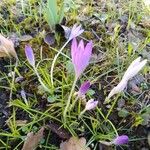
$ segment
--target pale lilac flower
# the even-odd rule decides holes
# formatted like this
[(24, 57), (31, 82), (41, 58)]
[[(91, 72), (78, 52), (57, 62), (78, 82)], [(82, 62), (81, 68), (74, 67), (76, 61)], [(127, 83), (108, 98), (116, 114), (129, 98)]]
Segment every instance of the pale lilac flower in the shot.
[(113, 145), (120, 145), (127, 144), (129, 141), (129, 137), (126, 135), (120, 135), (122, 136), (118, 136), (113, 140), (109, 142), (107, 141), (98, 141), (101, 143), (108, 146), (115, 144)]
[(92, 49), (93, 45), (91, 40), (84, 48), (84, 44), (83, 40), (80, 41), (78, 45), (77, 46), (77, 41), (75, 37), (72, 42), (71, 49), (72, 62), (74, 66), (76, 78), (78, 78), (88, 65), (89, 63), (92, 52)]
[(25, 52), (27, 59), (31, 66), (35, 67), (35, 60), (33, 51), (30, 45), (26, 45), (25, 48)]
[(90, 87), (90, 82), (88, 81), (86, 81), (82, 84), (81, 85), (78, 92), (78, 96), (81, 97), (85, 95), (89, 89)]
[(77, 37), (78, 36), (84, 32), (84, 31), (81, 27), (81, 25), (77, 26), (77, 24), (75, 24), (72, 28), (70, 32), (69, 39), (70, 40)]
[(131, 79), (133, 77), (144, 67), (147, 62), (147, 59), (146, 59), (142, 61), (141, 62), (141, 57), (139, 57), (133, 61), (128, 68), (123, 77), (123, 80), (127, 80), (127, 81)]
[(85, 109), (85, 110), (89, 110), (93, 109), (98, 105), (98, 101), (94, 101), (94, 99), (89, 100), (86, 104)]
[(129, 141), (129, 137), (126, 135), (120, 135), (122, 136), (118, 136), (111, 142), (116, 145), (120, 145), (127, 144)]
[(127, 85), (128, 81), (133, 77), (146, 65), (147, 61), (146, 59), (142, 61), (141, 62), (141, 57), (139, 57), (133, 61), (128, 68), (119, 84), (111, 90), (111, 91), (108, 96), (108, 99), (110, 99), (113, 95), (123, 91)]

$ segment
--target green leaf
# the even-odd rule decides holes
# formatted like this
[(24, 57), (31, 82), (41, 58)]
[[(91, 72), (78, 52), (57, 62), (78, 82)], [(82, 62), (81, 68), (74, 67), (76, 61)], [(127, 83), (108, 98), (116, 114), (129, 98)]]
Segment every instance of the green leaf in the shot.
[(56, 20), (58, 11), (57, 6), (57, 0), (48, 0), (48, 6), (49, 12), (50, 12), (52, 17), (53, 17), (55, 24), (56, 22), (57, 18)]
[(64, 2), (61, 3), (63, 4), (61, 4), (59, 12), (57, 18), (57, 22), (60, 23), (61, 23), (61, 22), (64, 17), (64, 8), (65, 10), (64, 6)]
[(47, 3), (47, 7), (45, 13), (46, 19), (49, 25), (52, 30), (55, 28), (55, 25), (57, 21), (57, 10), (58, 12), (57, 7), (57, 0), (48, 0)]

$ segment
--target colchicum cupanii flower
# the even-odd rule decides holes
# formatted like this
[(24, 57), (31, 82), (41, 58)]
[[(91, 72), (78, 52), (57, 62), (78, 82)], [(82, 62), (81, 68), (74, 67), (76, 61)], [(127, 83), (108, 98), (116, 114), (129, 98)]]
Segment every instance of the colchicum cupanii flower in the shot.
[(89, 89), (90, 87), (90, 82), (88, 81), (86, 81), (82, 84), (81, 85), (78, 92), (76, 93), (78, 93), (78, 97), (82, 97), (85, 96), (85, 95)]
[(110, 99), (113, 95), (123, 91), (127, 85), (128, 81), (133, 77), (146, 65), (147, 61), (146, 59), (142, 61), (141, 62), (141, 57), (139, 57), (133, 61), (128, 68), (125, 73), (122, 79), (118, 85), (112, 89), (108, 96), (108, 99)]
[(77, 41), (75, 37), (72, 42), (71, 48), (71, 52), (72, 62), (74, 66), (75, 71), (75, 75), (77, 79), (78, 78), (88, 65), (91, 57), (93, 44), (92, 45), (92, 41), (89, 42), (89, 44), (88, 42), (84, 48), (84, 44), (83, 40), (80, 41), (78, 45), (77, 46)]
[(128, 143), (129, 141), (129, 137), (126, 135), (120, 135), (122, 136), (117, 136), (116, 138), (109, 142), (105, 141), (98, 141), (101, 143), (108, 146), (114, 145), (118, 146), (119, 145), (123, 145)]
[(25, 52), (27, 59), (29, 63), (33, 68), (34, 71), (37, 76), (40, 83), (45, 90), (45, 91), (50, 92), (49, 88), (44, 84), (41, 78), (35, 65), (35, 59), (33, 51), (30, 45), (26, 45), (25, 48)]
[(122, 136), (118, 136), (111, 142), (115, 145), (120, 145), (127, 144), (129, 141), (129, 137), (126, 135), (120, 135)]
[(30, 45), (26, 45), (25, 48), (25, 53), (28, 61), (32, 67), (35, 67), (35, 59), (33, 51)]
[(87, 102), (86, 103), (84, 110), (80, 113), (79, 118), (81, 118), (81, 117), (85, 112), (93, 109), (96, 108), (97, 104), (98, 106), (98, 101), (94, 101), (94, 99), (91, 99)]
[(72, 28), (70, 32), (69, 39), (70, 40), (77, 37), (78, 36), (84, 32), (84, 31), (81, 27), (81, 25), (77, 26), (77, 24), (75, 24)]

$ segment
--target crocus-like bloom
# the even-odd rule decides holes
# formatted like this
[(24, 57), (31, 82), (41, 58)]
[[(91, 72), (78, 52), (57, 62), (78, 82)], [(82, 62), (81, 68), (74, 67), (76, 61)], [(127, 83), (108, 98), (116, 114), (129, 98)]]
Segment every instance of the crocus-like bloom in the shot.
[(85, 110), (89, 110), (93, 109), (98, 105), (98, 101), (94, 101), (94, 99), (89, 100), (86, 104), (85, 109)]
[(129, 141), (129, 137), (126, 135), (120, 135), (122, 136), (118, 136), (113, 140), (109, 142), (105, 141), (99, 141), (99, 142), (108, 146), (113, 145), (113, 144), (116, 145), (120, 145), (127, 144)]
[(78, 96), (81, 97), (85, 95), (89, 89), (90, 87), (90, 82), (89, 81), (85, 81), (80, 87), (78, 92)]
[(81, 25), (77, 26), (77, 24), (75, 24), (72, 28), (70, 32), (69, 39), (70, 40), (77, 37), (78, 36), (84, 32), (84, 31), (81, 27)]
[(83, 40), (80, 41), (78, 45), (77, 46), (77, 41), (75, 37), (72, 42), (71, 48), (71, 52), (72, 62), (74, 66), (76, 78), (78, 78), (85, 69), (88, 66), (89, 62), (92, 52), (92, 49), (93, 45), (91, 40), (84, 48), (84, 44)]
[(25, 52), (27, 59), (31, 66), (35, 67), (35, 60), (33, 51), (30, 45), (26, 45), (25, 48)]
[(127, 135), (120, 135), (122, 136), (117, 136), (113, 141), (112, 143), (116, 145), (120, 145), (127, 144), (129, 141), (129, 139)]
[(127, 85), (128, 81), (133, 77), (146, 65), (147, 61), (146, 59), (142, 61), (141, 62), (141, 57), (139, 57), (133, 61), (128, 68), (119, 84), (111, 90), (111, 91), (108, 96), (108, 99), (110, 99), (113, 95), (118, 93), (124, 90)]

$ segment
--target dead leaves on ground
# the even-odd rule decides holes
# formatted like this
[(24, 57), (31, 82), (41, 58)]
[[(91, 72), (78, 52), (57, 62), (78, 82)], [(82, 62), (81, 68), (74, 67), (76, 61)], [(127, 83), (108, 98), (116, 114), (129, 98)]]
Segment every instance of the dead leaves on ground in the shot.
[[(83, 137), (79, 138), (75, 137), (71, 137), (68, 141), (62, 142), (60, 145), (60, 150), (91, 150), (90, 148), (86, 146), (86, 139)], [(37, 148), (40, 141), (43, 137), (44, 127), (42, 127), (38, 132), (34, 134), (33, 132), (28, 133), (27, 136), (27, 137), (24, 143), (22, 150), (33, 150)]]
[(43, 137), (44, 127), (43, 127), (35, 134), (32, 132), (31, 132), (27, 134), (27, 138), (25, 142), (24, 143), (22, 150), (32, 150), (36, 149), (40, 141)]
[(78, 139), (80, 138), (75, 137), (71, 137), (68, 141), (64, 142), (63, 141), (60, 145), (60, 150), (90, 150), (90, 148), (88, 147), (86, 147), (86, 139), (82, 137), (83, 138)]
[(0, 57), (8, 57), (12, 56), (16, 58), (17, 58), (17, 56), (16, 52), (14, 48), (14, 43), (10, 40), (6, 38), (0, 34)]

